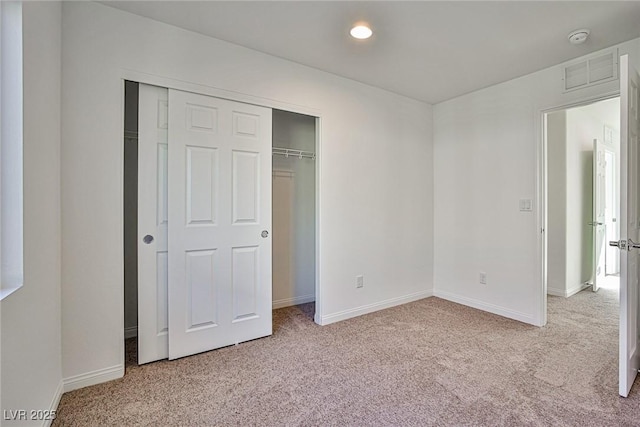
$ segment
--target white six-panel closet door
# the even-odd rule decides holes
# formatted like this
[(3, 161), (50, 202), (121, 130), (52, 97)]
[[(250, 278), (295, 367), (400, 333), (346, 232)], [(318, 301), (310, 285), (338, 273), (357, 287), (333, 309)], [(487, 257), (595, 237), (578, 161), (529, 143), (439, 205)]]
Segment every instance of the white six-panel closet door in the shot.
[(154, 86), (139, 84), (138, 137), (138, 318), (138, 363), (142, 364), (168, 358), (168, 225), (167, 180), (168, 140), (168, 89)]
[(271, 109), (141, 84), (139, 90), (138, 229), (138, 363), (185, 356), (269, 335), (272, 331), (271, 308)]
[(272, 331), (271, 309), (272, 305), (271, 286), (272, 263), (271, 244), (271, 109), (169, 89), (169, 159), (168, 163), (169, 283), (169, 358), (173, 359), (269, 335)]

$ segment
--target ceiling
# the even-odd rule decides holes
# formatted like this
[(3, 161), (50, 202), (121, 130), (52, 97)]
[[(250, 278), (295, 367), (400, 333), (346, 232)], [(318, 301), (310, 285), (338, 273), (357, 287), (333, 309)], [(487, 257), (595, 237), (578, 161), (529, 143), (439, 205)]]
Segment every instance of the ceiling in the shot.
[[(483, 1), (461, 2), (353, 1), (349, 2), (309, 1), (288, 2), (272, 1), (123, 1), (103, 2), (113, 7), (303, 64), (433, 104), (472, 91), (536, 71), (609, 46), (640, 36), (640, 2), (516, 1), (487, 2)], [(369, 23), (374, 32), (373, 37), (365, 42), (349, 37), (349, 30), (358, 20)], [(586, 44), (575, 46), (567, 41), (568, 32), (582, 28), (590, 28), (591, 34)]]

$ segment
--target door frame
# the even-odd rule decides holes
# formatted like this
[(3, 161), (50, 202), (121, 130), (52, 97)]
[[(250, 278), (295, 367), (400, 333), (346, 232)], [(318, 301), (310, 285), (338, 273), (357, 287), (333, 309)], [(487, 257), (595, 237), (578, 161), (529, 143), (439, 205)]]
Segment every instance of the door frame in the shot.
[(536, 309), (536, 326), (545, 326), (547, 322), (547, 267), (548, 223), (547, 196), (548, 172), (547, 167), (548, 163), (547, 136), (547, 114), (592, 104), (602, 101), (619, 97), (620, 93), (619, 89), (601, 94), (583, 98), (567, 103), (537, 109), (535, 120), (536, 120), (537, 144), (536, 175), (537, 225), (538, 267), (537, 271), (539, 284), (538, 303)]
[[(125, 80), (172, 89), (220, 98), (238, 102), (311, 116), (315, 118), (315, 260), (315, 307), (314, 322), (321, 325), (322, 297), (321, 267), (322, 263), (321, 251), (322, 245), (321, 225), (322, 189), (322, 134), (323, 115), (320, 109), (257, 96), (245, 93), (223, 89), (146, 73), (122, 68), (119, 76), (121, 92), (121, 127), (124, 131), (124, 115), (125, 101), (124, 92)], [(124, 366), (124, 278), (121, 287), (120, 310), (122, 327), (120, 332), (122, 336), (122, 366)], [(121, 155), (120, 164), (122, 183), (124, 183), (124, 142), (122, 138), (120, 151)], [(121, 202), (124, 207), (124, 194), (123, 187), (121, 184)], [(120, 219), (122, 230), (124, 222), (124, 215)]]

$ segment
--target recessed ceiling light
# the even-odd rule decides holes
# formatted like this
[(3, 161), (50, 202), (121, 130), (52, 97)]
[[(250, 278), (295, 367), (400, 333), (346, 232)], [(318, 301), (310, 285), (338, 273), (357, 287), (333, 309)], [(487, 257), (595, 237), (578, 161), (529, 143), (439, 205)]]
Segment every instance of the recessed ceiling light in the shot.
[(357, 39), (366, 39), (372, 36), (372, 31), (368, 26), (364, 25), (357, 25), (352, 28), (350, 32), (351, 36)]
[(590, 33), (590, 30), (586, 29), (579, 29), (581, 30), (576, 30), (571, 32), (568, 36), (568, 39), (571, 44), (579, 44), (584, 43), (587, 39)]

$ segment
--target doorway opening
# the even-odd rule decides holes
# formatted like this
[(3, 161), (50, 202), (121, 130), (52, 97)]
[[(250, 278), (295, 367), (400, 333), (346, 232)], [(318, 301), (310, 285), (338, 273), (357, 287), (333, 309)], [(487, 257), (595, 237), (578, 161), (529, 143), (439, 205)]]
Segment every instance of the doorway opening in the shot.
[(138, 211), (138, 112), (139, 87), (138, 82), (124, 81), (124, 153), (123, 178), (124, 234), (124, 329), (125, 367), (137, 363), (138, 309), (138, 260), (137, 239), (138, 229), (137, 225)]
[(546, 273), (547, 295), (568, 298), (581, 292), (596, 292), (611, 293), (612, 298), (618, 299), (620, 265), (619, 252), (616, 248), (610, 248), (607, 242), (619, 240), (620, 190), (620, 169), (619, 164), (620, 142), (620, 98), (617, 97), (545, 113), (547, 192), (547, 217)]
[[(640, 104), (640, 74), (630, 62), (629, 55), (625, 54), (619, 57), (620, 80), (617, 93), (571, 105), (541, 111), (541, 136), (539, 175), (541, 212), (540, 247), (541, 307), (540, 326), (545, 325), (557, 301), (572, 301), (588, 299), (598, 302), (608, 298), (608, 318), (603, 318), (603, 304), (593, 305), (591, 310), (579, 309), (580, 317), (571, 320), (583, 326), (589, 337), (582, 342), (599, 343), (610, 349), (617, 345), (614, 337), (618, 336), (618, 390), (620, 396), (627, 397), (637, 376), (639, 363), (638, 350), (638, 280), (639, 252), (634, 250), (640, 247), (640, 224), (638, 210), (638, 191), (639, 184), (638, 163), (638, 136), (640, 132), (640, 116), (637, 109)], [(568, 154), (567, 150), (557, 149), (553, 142), (553, 131), (549, 130), (549, 121), (553, 113), (565, 110), (569, 113), (575, 107), (600, 104), (610, 99), (619, 104), (619, 118), (611, 121), (613, 132), (603, 127), (602, 140), (619, 139), (619, 145), (612, 152), (616, 153), (615, 170), (607, 172), (606, 163), (613, 156), (591, 154), (591, 165), (597, 171), (591, 175), (605, 181), (594, 185), (595, 190), (614, 186), (606, 181), (619, 183), (619, 188), (612, 193), (620, 195), (615, 202), (617, 213), (610, 235), (618, 230), (618, 240), (607, 238), (606, 224), (614, 222), (613, 218), (607, 219), (607, 208), (596, 210), (589, 221), (592, 230), (591, 251), (593, 258), (591, 275), (594, 292), (584, 290), (572, 298), (547, 297), (549, 286), (553, 291), (553, 271), (556, 256), (566, 256), (568, 250), (552, 240), (559, 235), (553, 228), (553, 223), (566, 227), (567, 215), (559, 215), (554, 219), (553, 197), (556, 190), (568, 191), (565, 173), (552, 170), (554, 156)], [(607, 251), (602, 249), (599, 256), (605, 256), (605, 265), (602, 269), (602, 259), (595, 258), (601, 248), (598, 239), (605, 241), (604, 248), (608, 245), (619, 248), (619, 278), (617, 284), (611, 270), (617, 268), (616, 257), (609, 256), (609, 270), (606, 263)], [(579, 353), (588, 355), (588, 360), (603, 360), (581, 347)], [(614, 281), (611, 287), (603, 285), (598, 292), (598, 278), (604, 274), (603, 282), (608, 286), (607, 279)], [(607, 366), (613, 365), (612, 355), (609, 351)], [(554, 314), (555, 319), (549, 322), (568, 320)], [(597, 135), (594, 139), (594, 148), (599, 148)], [(568, 265), (565, 259), (565, 263), (557, 263), (554, 267)], [(596, 231), (606, 228), (598, 237)], [(599, 204), (592, 202), (592, 209)], [(615, 133), (616, 123), (619, 134)], [(556, 220), (564, 217), (564, 222)], [(558, 163), (564, 164), (566, 158)]]
[[(319, 118), (302, 114), (125, 80), (124, 113), (124, 306), (125, 366), (131, 366), (168, 358), (172, 359), (239, 343), (272, 333), (273, 310), (290, 307), (314, 321), (319, 319), (319, 302), (317, 249), (318, 241), (318, 217), (317, 152), (319, 144)], [(199, 247), (175, 249), (188, 234)], [(185, 342), (184, 338), (192, 339), (199, 334), (198, 342)], [(251, 324), (260, 321), (260, 333)], [(232, 242), (237, 234), (243, 241)], [(171, 218), (178, 218), (173, 229)]]
[(315, 235), (316, 213), (316, 117), (274, 109), (272, 116), (272, 141), (273, 147), (272, 180), (273, 256), (273, 309), (305, 305), (300, 312), (313, 318), (314, 310), (310, 307), (316, 298), (316, 240)]

